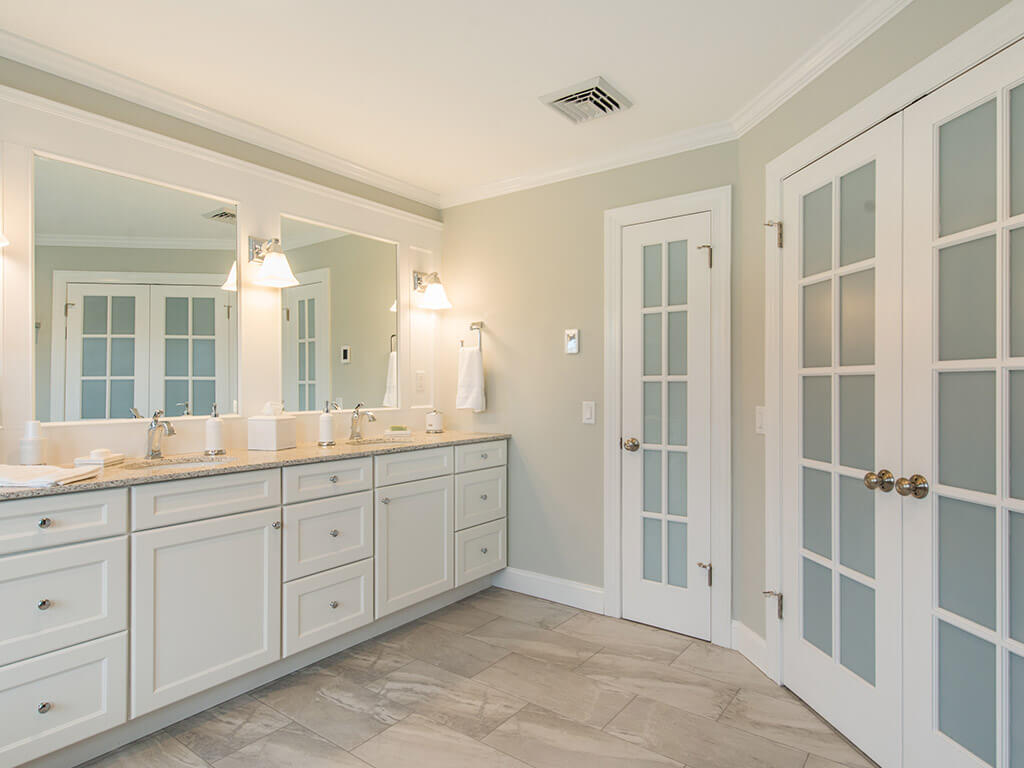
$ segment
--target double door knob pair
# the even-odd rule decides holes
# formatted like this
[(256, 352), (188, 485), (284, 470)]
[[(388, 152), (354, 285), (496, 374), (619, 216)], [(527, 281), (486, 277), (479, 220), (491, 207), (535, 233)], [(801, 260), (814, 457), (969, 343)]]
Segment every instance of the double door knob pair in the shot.
[(879, 490), (887, 493), (895, 489), (898, 494), (905, 497), (910, 495), (920, 500), (928, 496), (929, 488), (928, 480), (922, 475), (914, 474), (907, 478), (903, 477), (896, 479), (892, 472), (886, 469), (881, 469), (877, 472), (867, 472), (864, 477), (864, 485), (870, 490)]

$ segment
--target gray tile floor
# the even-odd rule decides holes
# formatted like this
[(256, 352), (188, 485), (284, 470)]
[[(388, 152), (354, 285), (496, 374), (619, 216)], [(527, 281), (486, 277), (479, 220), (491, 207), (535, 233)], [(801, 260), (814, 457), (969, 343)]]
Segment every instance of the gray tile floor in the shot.
[(862, 768), (874, 765), (787, 690), (776, 686), (740, 655), (698, 640), (493, 588), (214, 708), (89, 763), (90, 768), (145, 766), (149, 768), (317, 768), (331, 766), (442, 768), (583, 768), (669, 766), (698, 768)]

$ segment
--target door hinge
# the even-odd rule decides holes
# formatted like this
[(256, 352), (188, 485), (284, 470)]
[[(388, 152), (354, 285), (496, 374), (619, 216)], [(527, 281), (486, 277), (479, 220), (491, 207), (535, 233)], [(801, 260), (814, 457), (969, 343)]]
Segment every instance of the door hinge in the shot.
[(290, 322), (290, 308), (285, 307), (283, 311), (284, 311), (285, 319), (286, 322)]
[(697, 565), (701, 568), (706, 569), (707, 575), (707, 586), (710, 588), (713, 584), (713, 567), (711, 562), (706, 563), (698, 562)]
[(231, 306), (229, 303), (228, 305), (224, 305), (226, 310), (226, 319), (230, 320), (231, 316)]
[(762, 594), (766, 597), (774, 597), (777, 601), (777, 618), (782, 621), (783, 617), (783, 593), (773, 590), (765, 590)]
[(783, 221), (768, 220), (765, 224), (766, 227), (776, 227), (776, 240), (778, 248), (783, 248)]
[(709, 269), (713, 267), (713, 247), (709, 244), (699, 245), (697, 249), (708, 249), (708, 263)]
[(65, 302), (64, 307), (64, 316), (67, 318), (69, 315), (69, 308), (75, 306), (75, 302)]

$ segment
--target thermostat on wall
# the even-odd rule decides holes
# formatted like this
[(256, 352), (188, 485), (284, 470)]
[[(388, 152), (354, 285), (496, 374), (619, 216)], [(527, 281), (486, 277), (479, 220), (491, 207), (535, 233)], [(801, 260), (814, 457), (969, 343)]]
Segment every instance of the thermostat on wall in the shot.
[(347, 364), (351, 362), (351, 346), (347, 345), (340, 346), (340, 362), (343, 364)]

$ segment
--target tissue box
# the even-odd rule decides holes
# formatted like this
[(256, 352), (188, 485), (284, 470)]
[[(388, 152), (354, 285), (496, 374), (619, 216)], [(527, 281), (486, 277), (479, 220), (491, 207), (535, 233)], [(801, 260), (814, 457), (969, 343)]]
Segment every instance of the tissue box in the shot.
[(296, 420), (294, 416), (283, 414), (278, 415), (256, 415), (248, 418), (248, 450), (256, 450), (276, 451), (296, 447)]

